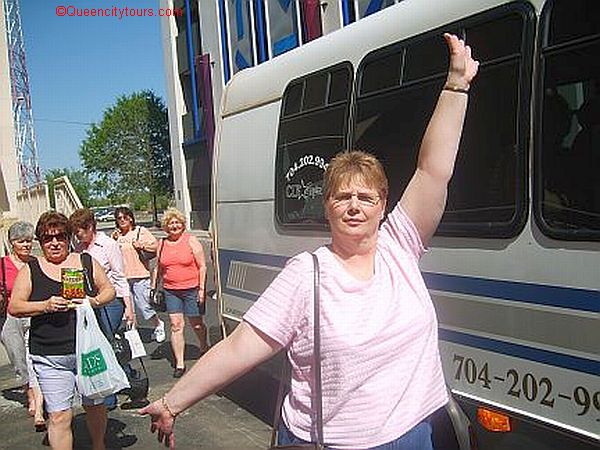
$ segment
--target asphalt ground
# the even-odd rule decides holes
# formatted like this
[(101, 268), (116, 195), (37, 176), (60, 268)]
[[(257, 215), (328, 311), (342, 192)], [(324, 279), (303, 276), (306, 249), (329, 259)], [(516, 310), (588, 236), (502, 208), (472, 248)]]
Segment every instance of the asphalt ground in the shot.
[[(221, 392), (211, 396), (178, 416), (175, 431), (177, 449), (266, 449), (270, 437), (270, 426), (237, 404), (252, 407), (268, 403), (272, 392), (253, 373)], [(14, 372), (5, 360), (0, 365), (0, 449), (27, 449), (44, 448), (46, 433), (35, 431), (32, 420), (27, 414), (25, 397), (15, 385)], [(149, 431), (150, 419), (139, 416), (136, 409), (129, 409), (132, 405), (127, 396), (119, 396), (119, 407), (110, 412), (106, 436), (107, 449), (143, 449), (164, 448)], [(141, 324), (138, 328), (148, 354), (144, 359), (150, 382), (149, 400), (159, 399), (176, 382), (172, 377), (171, 354), (168, 330), (166, 342), (159, 344), (151, 340), (151, 324)], [(76, 407), (73, 425), (75, 449), (91, 449), (91, 442), (87, 431), (83, 409)], [(186, 363), (189, 368), (200, 355), (196, 339), (188, 326), (186, 330)], [(213, 335), (218, 333), (218, 327), (212, 326), (209, 332)], [(132, 364), (136, 370), (141, 366), (135, 360)], [(163, 320), (169, 321), (162, 313)]]

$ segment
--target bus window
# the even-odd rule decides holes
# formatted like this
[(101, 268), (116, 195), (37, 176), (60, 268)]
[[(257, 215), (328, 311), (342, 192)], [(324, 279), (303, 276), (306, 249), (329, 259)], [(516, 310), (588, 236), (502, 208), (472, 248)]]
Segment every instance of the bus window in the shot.
[(519, 95), (529, 95), (522, 62), (530, 55), (531, 33), (527, 32), (532, 26), (521, 6), (512, 11), (493, 11), (395, 45), (395, 55), (407, 54), (401, 71), (403, 78), (397, 87), (377, 91), (372, 87), (378, 84), (370, 78), (378, 76), (386, 79), (391, 76), (367, 70), (372, 65), (383, 67), (375, 62), (382, 57), (389, 61), (393, 56), (388, 49), (367, 55), (356, 76), (359, 81), (354, 130), (354, 147), (376, 154), (384, 165), (391, 183), (389, 205), (393, 206), (399, 199), (415, 169), (418, 147), (444, 81), (448, 57), (444, 52), (443, 31), (456, 30), (475, 46), (484, 41), (488, 42), (483, 58), (476, 54), (481, 63), (479, 76), (471, 89), (471, 98), (454, 176), (450, 184), (447, 208), (437, 233), (441, 235), (492, 237), (514, 236), (523, 224), (526, 213), (526, 148), (527, 102), (519, 103)]
[(542, 44), (541, 63), (542, 70), (541, 101), (541, 112), (536, 143), (536, 214), (540, 227), (545, 234), (558, 239), (598, 240), (600, 236), (600, 184), (596, 173), (600, 167), (600, 65), (597, 58), (600, 53), (600, 24), (597, 19), (600, 14), (600, 2), (580, 1), (556, 1), (542, 13), (545, 40)]
[(323, 173), (331, 157), (346, 147), (346, 141), (349, 105), (352, 81), (352, 66), (346, 63), (307, 76), (301, 79), (292, 81), (284, 91), (277, 143), (275, 195), (276, 199), (276, 217), (279, 225), (300, 228), (326, 228), (322, 202), (322, 183)]

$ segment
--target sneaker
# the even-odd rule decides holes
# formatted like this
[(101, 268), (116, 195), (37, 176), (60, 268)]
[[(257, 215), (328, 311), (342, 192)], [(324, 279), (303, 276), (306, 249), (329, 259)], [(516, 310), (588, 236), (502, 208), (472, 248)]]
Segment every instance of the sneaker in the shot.
[(159, 325), (155, 328), (152, 334), (153, 339), (158, 343), (163, 343), (166, 339), (165, 326), (163, 321), (160, 321)]

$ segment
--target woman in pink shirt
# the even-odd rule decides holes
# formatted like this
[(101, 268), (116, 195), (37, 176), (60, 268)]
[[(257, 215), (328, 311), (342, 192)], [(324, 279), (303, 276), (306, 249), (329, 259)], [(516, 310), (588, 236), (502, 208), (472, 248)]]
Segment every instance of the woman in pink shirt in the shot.
[[(468, 100), (467, 92), (478, 68), (469, 48), (454, 35), (444, 34), (450, 53), (448, 76), (422, 141), (416, 170), (400, 200), (380, 227), (386, 208), (388, 183), (381, 164), (371, 155), (356, 151), (340, 153), (329, 164), (324, 177), (324, 205), (332, 236), (331, 244), (315, 250), (320, 266), (320, 294), (323, 442), (334, 449), (432, 450), (431, 428), (426, 419), (448, 401), (439, 355), (435, 312), (418, 266), (419, 259), (437, 227), (445, 207), (448, 186), (454, 167)], [(246, 314), (243, 321), (231, 335), (214, 347), (161, 399), (143, 409), (142, 414), (151, 414), (152, 430), (159, 430), (159, 440), (174, 446), (173, 424), (178, 414), (284, 348), (292, 367), (291, 389), (284, 401), (278, 436), (278, 444), (292, 444), (314, 441), (316, 433), (314, 416), (313, 265), (310, 253), (303, 253), (293, 258)]]
[[(187, 316), (189, 322), (198, 337), (201, 347), (201, 352), (206, 352), (207, 348), (206, 335), (206, 328), (202, 317), (205, 312), (204, 297), (204, 289), (206, 270), (205, 258), (202, 246), (194, 236), (186, 232), (186, 218), (180, 211), (170, 207), (164, 214), (162, 222), (163, 229), (167, 234), (167, 238), (160, 241), (158, 263), (171, 330), (171, 344), (174, 356), (174, 378), (180, 378), (186, 371), (184, 357), (185, 341), (184, 334), (185, 320), (183, 316)], [(156, 272), (151, 285), (156, 286)]]
[(133, 212), (129, 207), (117, 207), (114, 212), (116, 228), (112, 234), (112, 238), (116, 240), (121, 250), (123, 256), (125, 276), (129, 285), (131, 294), (136, 311), (141, 315), (143, 319), (151, 321), (154, 326), (153, 337), (158, 343), (165, 342), (166, 336), (164, 323), (149, 303), (150, 283), (150, 273), (147, 260), (140, 257), (140, 251), (157, 252), (157, 240), (147, 228), (136, 224)]

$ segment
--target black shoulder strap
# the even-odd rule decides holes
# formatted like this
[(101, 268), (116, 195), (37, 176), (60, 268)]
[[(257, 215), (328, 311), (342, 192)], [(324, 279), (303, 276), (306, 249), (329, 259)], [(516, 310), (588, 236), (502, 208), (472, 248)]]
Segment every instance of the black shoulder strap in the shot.
[(6, 269), (5, 265), (6, 263), (5, 258), (7, 258), (7, 256), (3, 256), (0, 260), (1, 266), (2, 276), (1, 297), (2, 305), (0, 309), (4, 309), (4, 306), (8, 304), (7, 300), (8, 294), (6, 279)]
[(80, 257), (84, 275), (84, 287), (86, 295), (91, 296), (95, 296), (97, 293), (94, 282), (93, 283), (94, 275), (92, 256), (88, 253), (84, 252), (80, 254)]
[[(313, 360), (313, 366), (315, 378), (315, 405), (313, 415), (315, 428), (316, 448), (321, 449), (325, 448), (324, 443), (323, 420), (322, 394), (321, 355), (320, 318), (320, 274), (318, 257), (312, 252), (313, 266), (313, 337), (314, 341)], [(280, 419), (284, 396), (284, 389), (286, 382), (290, 375), (291, 365), (284, 350), (284, 360), (282, 368), (281, 376), (271, 436), (271, 443), (270, 447), (275, 447), (277, 439), (277, 431)]]

